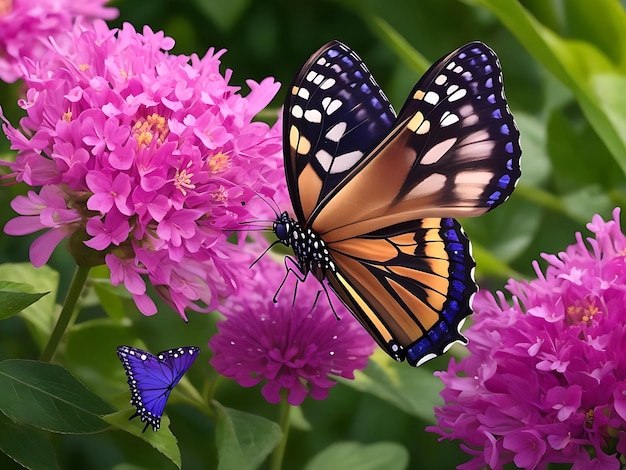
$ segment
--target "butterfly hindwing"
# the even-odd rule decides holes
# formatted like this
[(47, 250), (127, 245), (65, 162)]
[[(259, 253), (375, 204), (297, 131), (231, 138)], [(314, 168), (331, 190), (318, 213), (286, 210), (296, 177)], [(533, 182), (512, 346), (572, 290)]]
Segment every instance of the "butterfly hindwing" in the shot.
[(405, 221), (428, 217), (463, 217), (479, 215), (498, 206), (511, 194), (520, 175), (520, 158), (519, 133), (504, 97), (501, 72), (497, 56), (483, 43), (470, 43), (437, 62), (415, 86), (400, 113), (395, 125), (386, 138), (352, 170), (311, 214), (311, 227), (326, 240), (341, 239)]
[(298, 72), (289, 90), (284, 110), (283, 128), (287, 181), (297, 219), (306, 221), (313, 209), (388, 132), (395, 120), (395, 114), (388, 100), (360, 58), (348, 47), (336, 41), (327, 44), (313, 54)]
[(351, 239), (328, 244), (328, 248), (339, 269), (327, 276), (333, 289), (382, 347), (393, 357), (401, 360), (406, 357), (411, 365), (418, 365), (431, 357), (442, 353), (452, 342), (465, 340), (458, 331), (466, 316), (471, 313), (470, 302), (476, 288), (473, 278), (474, 261), (471, 256), (469, 242), (458, 223), (453, 219), (428, 218), (412, 222), (399, 224)]
[(172, 390), (196, 359), (200, 348), (193, 346), (181, 347), (163, 351), (155, 355), (143, 350), (127, 346), (121, 346), (117, 348), (117, 353), (125, 369), (131, 393), (131, 404), (136, 407), (137, 411), (132, 417), (139, 416), (142, 422), (146, 423), (144, 430), (151, 425), (155, 431), (159, 429), (161, 417), (167, 401)]

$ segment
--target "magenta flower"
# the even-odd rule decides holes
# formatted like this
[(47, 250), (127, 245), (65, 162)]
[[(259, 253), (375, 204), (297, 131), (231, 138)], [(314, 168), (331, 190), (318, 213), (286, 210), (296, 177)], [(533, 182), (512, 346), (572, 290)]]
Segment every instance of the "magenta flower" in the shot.
[[(11, 205), (20, 216), (8, 222), (4, 232), (15, 236), (46, 230), (31, 246), (30, 259), (37, 267), (46, 263), (55, 246), (73, 232), (82, 232), (70, 242), (80, 242), (101, 253), (93, 263), (107, 262), (113, 284), (125, 284), (144, 314), (156, 313), (155, 305), (146, 293), (146, 279), (184, 319), (187, 307), (203, 312), (215, 309), (219, 299), (237, 292), (239, 279), (247, 275), (249, 265), (235, 262), (240, 247), (226, 240), (233, 229), (242, 229), (240, 222), (276, 217), (267, 200), (283, 201), (286, 191), (282, 170), (280, 123), (273, 126), (251, 120), (275, 95), (280, 85), (269, 77), (259, 83), (248, 81), (251, 92), (243, 97), (238, 88), (228, 83), (232, 72), (219, 73), (221, 51), (210, 49), (204, 57), (168, 54), (175, 41), (145, 27), (141, 35), (126, 23), (121, 30), (109, 30), (103, 21), (79, 25), (50, 41), (46, 61), (24, 64), (26, 92), (19, 104), (26, 112), (18, 130), (5, 119), (3, 128), (17, 154), (14, 161), (1, 163), (13, 172), (5, 176), (34, 187), (28, 196), (18, 196)], [(74, 257), (85, 252), (69, 246)]]
[(281, 399), (281, 392), (286, 391), (288, 403), (299, 406), (308, 395), (317, 400), (325, 399), (336, 382), (329, 377), (333, 375), (353, 379), (355, 369), (364, 369), (375, 345), (370, 336), (338, 300), (334, 302), (334, 307), (341, 320), (337, 320), (323, 292), (317, 297), (321, 289), (319, 282), (311, 276), (304, 282), (298, 283), (296, 302), (292, 303), (296, 280), (292, 273), (279, 295), (277, 304), (271, 301), (286, 272), (284, 266), (265, 256), (254, 268), (254, 277), (246, 280), (239, 295), (229, 298), (220, 310), (227, 318), (218, 324), (218, 333), (211, 338), (209, 345), (214, 353), (211, 362), (218, 372), (237, 381), (241, 386), (251, 387), (265, 381), (261, 391), (264, 397), (269, 403), (278, 403)]
[(529, 282), (508, 281), (507, 290), (514, 296), (510, 305), (501, 291), (496, 296), (480, 291), (474, 303), (474, 324), (466, 331), (471, 355), (457, 363), (452, 358), (447, 372), (438, 373), (445, 385), (442, 395), (446, 405), (435, 410), (439, 425), (428, 429), (441, 435), (443, 439), (463, 440), (462, 448), (474, 458), (459, 467), (464, 469), (499, 468), (510, 462), (524, 469), (545, 468), (548, 463), (571, 463), (574, 469), (620, 469), (626, 445), (626, 285), (626, 239), (619, 226), (619, 209), (614, 209), (613, 220), (606, 222), (597, 214), (587, 226), (596, 236), (585, 243), (580, 232), (576, 236), (577, 242), (558, 255), (542, 255), (549, 265), (544, 276), (536, 261), (534, 265), (538, 278)]
[(22, 77), (23, 72), (19, 66), (27, 59), (37, 61), (43, 58), (48, 51), (47, 43), (50, 37), (62, 39), (66, 31), (71, 29), (75, 19), (79, 17), (89, 20), (100, 18), (109, 20), (118, 17), (118, 9), (103, 6), (108, 0), (2, 0), (0, 4), (0, 80), (7, 82), (13, 82)]

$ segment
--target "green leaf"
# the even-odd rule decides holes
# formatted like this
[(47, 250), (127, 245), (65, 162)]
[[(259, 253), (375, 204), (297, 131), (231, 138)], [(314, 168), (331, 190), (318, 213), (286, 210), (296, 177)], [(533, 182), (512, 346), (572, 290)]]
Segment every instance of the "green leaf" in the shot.
[(66, 347), (62, 356), (65, 366), (79, 379), (107, 401), (120, 391), (120, 387), (126, 382), (126, 375), (116, 353), (116, 347), (125, 344), (137, 344), (137, 340), (130, 325), (123, 325), (115, 322), (108, 318), (102, 318), (75, 324), (66, 334)]
[(28, 284), (18, 283), (7, 281), (0, 281), (0, 319), (4, 319), (18, 313), (37, 301), (49, 292), (36, 293), (34, 287)]
[[(396, 53), (404, 63), (408, 64), (413, 70), (419, 74), (423, 74), (431, 64), (425, 57), (421, 54), (397, 31), (387, 22), (382, 18), (373, 14), (363, 15), (365, 20), (368, 22), (374, 33)], [(356, 9), (357, 13), (361, 11), (360, 4)]]
[(292, 406), (289, 415), (289, 426), (294, 429), (302, 431), (313, 431), (313, 428), (311, 424), (304, 415), (301, 407), (297, 406)]
[(575, 218), (588, 221), (590, 218), (590, 214), (609, 214), (614, 207), (605, 191), (599, 185), (590, 185), (571, 192), (562, 198), (567, 211)]
[(551, 171), (551, 163), (548, 155), (546, 151), (546, 124), (543, 120), (539, 120), (535, 117), (521, 112), (515, 112), (514, 115), (516, 123), (520, 130), (520, 142), (522, 150), (522, 162), (521, 160), (522, 171), (521, 182), (526, 185), (538, 186), (546, 183)]
[(100, 302), (100, 304), (107, 314), (113, 319), (120, 321), (125, 318), (129, 317), (133, 313), (140, 314), (131, 295), (123, 285), (113, 286), (108, 279), (91, 280), (95, 292)]
[[(591, 43), (581, 39), (563, 38), (537, 20), (516, 0), (477, 0), (477, 3), (483, 5), (492, 11), (533, 55), (539, 61), (568, 87), (572, 90), (589, 122), (608, 148), (623, 172), (626, 173), (626, 110), (622, 103), (624, 99), (621, 95), (623, 88), (618, 88), (626, 72), (623, 57), (620, 63), (612, 63), (602, 50), (597, 47), (600, 42)], [(610, 28), (602, 30), (603, 34), (602, 44), (626, 42), (626, 16), (620, 3), (615, 0), (599, 0), (595, 2), (587, 2), (587, 13), (603, 20), (611, 17)], [(620, 31), (621, 40), (611, 36), (610, 31)], [(618, 49), (611, 48), (609, 54), (613, 57)], [(598, 79), (597, 76), (609, 76), (609, 80)], [(610, 88), (602, 87), (601, 82)], [(621, 97), (615, 100), (616, 95)]]
[(14, 420), (47, 430), (62, 433), (91, 433), (104, 430), (107, 426), (98, 416), (113, 411), (110, 406), (88, 390), (66, 370), (60, 366), (37, 361), (18, 359), (10, 359), (0, 362), (0, 388), (3, 392), (0, 402), (0, 411)]
[[(512, 197), (501, 207), (480, 217), (463, 219), (461, 222), (474, 246), (481, 245), (485, 247), (489, 247), (488, 251), (502, 263), (509, 263), (517, 258), (530, 244), (534, 236), (540, 228), (542, 210), (538, 207), (528, 204), (514, 193)], [(482, 272), (485, 267), (477, 259), (478, 269)]]
[(148, 467), (141, 466), (124, 462), (126, 463), (119, 464), (112, 467), (111, 470), (150, 470), (150, 468)]
[(170, 423), (169, 418), (165, 415), (162, 416), (160, 429), (155, 433), (150, 426), (144, 433), (143, 431), (145, 424), (141, 422), (139, 417), (129, 421), (129, 417), (134, 414), (135, 408), (131, 408), (103, 416), (102, 419), (111, 425), (117, 428), (125, 431), (143, 440), (175, 464), (180, 469), (182, 464), (180, 451), (178, 445), (178, 441), (169, 428)]
[(236, 469), (240, 470), (255, 469), (263, 462), (282, 438), (282, 432), (278, 424), (259, 416), (224, 407), (218, 403), (214, 402), (217, 413), (217, 422), (216, 437), (219, 461), (218, 470), (225, 470)]
[(442, 404), (439, 395), (443, 385), (440, 380), (434, 377), (433, 373), (424, 367), (416, 368), (395, 361), (381, 350), (377, 349), (371, 357), (367, 368), (363, 371), (355, 371), (355, 380), (340, 379), (341, 382), (357, 390), (372, 394), (393, 405), (405, 412), (434, 424), (434, 407)]
[(57, 463), (56, 456), (54, 449), (45, 433), (41, 431), (25, 425), (19, 425), (12, 422), (0, 413), (0, 448), (5, 454), (24, 467), (29, 469), (46, 470), (54, 470), (59, 468)]
[(340, 442), (330, 446), (317, 455), (306, 465), (305, 470), (403, 470), (408, 467), (409, 459), (409, 454), (406, 448), (396, 443), (383, 442), (366, 445), (355, 442)]
[(548, 151), (552, 162), (555, 187), (558, 193), (565, 193), (577, 190), (584, 186), (596, 184), (608, 189), (620, 186), (624, 180), (624, 176), (608, 150), (586, 120), (582, 118), (579, 108), (575, 106), (556, 108), (550, 115), (548, 122)]
[(230, 0), (226, 1), (222, 0), (195, 0), (195, 4), (199, 8), (201, 12), (214, 22), (218, 27), (224, 31), (230, 30), (236, 23), (245, 11), (250, 3), (250, 0)]
[(0, 265), (0, 279), (18, 283), (33, 285), (37, 291), (51, 293), (24, 309), (19, 315), (25, 319), (30, 332), (38, 346), (43, 349), (47, 343), (51, 332), (56, 322), (60, 308), (55, 302), (59, 279), (59, 273), (46, 266), (36, 268), (28, 263), (9, 263)]

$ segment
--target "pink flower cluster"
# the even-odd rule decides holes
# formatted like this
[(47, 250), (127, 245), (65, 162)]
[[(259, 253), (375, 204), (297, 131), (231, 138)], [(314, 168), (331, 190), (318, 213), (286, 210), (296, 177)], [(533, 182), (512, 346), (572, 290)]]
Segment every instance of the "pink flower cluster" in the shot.
[[(354, 379), (354, 370), (365, 368), (369, 357), (375, 347), (375, 343), (366, 331), (339, 301), (334, 302), (334, 307), (340, 318), (338, 322), (318, 281), (311, 276), (304, 282), (297, 281), (292, 272), (274, 304), (271, 299), (286, 274), (284, 266), (266, 256), (254, 267), (254, 278), (245, 280), (243, 288), (245, 295), (230, 297), (220, 309), (227, 319), (218, 324), (218, 333), (211, 338), (209, 345), (214, 354), (210, 362), (222, 375), (235, 379), (241, 386), (251, 387), (263, 382), (262, 394), (269, 403), (281, 402), (283, 391), (287, 393), (286, 399), (294, 406), (300, 405), (308, 395), (317, 400), (326, 399), (330, 388), (336, 384), (328, 375)], [(295, 302), (292, 294), (296, 286), (298, 282)]]
[[(231, 229), (242, 229), (241, 222), (275, 215), (264, 200), (286, 194), (281, 158), (280, 123), (272, 127), (251, 119), (273, 99), (280, 85), (269, 77), (260, 82), (246, 81), (251, 90), (245, 97), (230, 83), (231, 71), (220, 74), (220, 58), (224, 51), (209, 50), (204, 57), (168, 54), (175, 41), (144, 26), (142, 35), (127, 23), (119, 30), (111, 30), (100, 20), (90, 25), (78, 24), (64, 38), (52, 40), (53, 49), (42, 62), (25, 64), (26, 97), (18, 103), (27, 113), (17, 130), (0, 114), (5, 123), (3, 128), (17, 154), (15, 162), (1, 162), (11, 168), (11, 177), (34, 188), (25, 196), (18, 196), (11, 205), (20, 216), (6, 223), (5, 232), (14, 236), (46, 230), (30, 247), (31, 262), (38, 267), (46, 263), (55, 246), (68, 235), (80, 232), (76, 238), (105, 258), (114, 285), (124, 283), (145, 315), (156, 313), (154, 302), (146, 295), (146, 276), (163, 298), (185, 318), (185, 308), (211, 312), (220, 297), (236, 292), (238, 279), (249, 275), (248, 265), (237, 262), (239, 247), (227, 241)], [(71, 46), (58, 48), (60, 39)]]
[(447, 372), (439, 374), (445, 385), (442, 395), (446, 405), (436, 410), (438, 425), (429, 429), (447, 439), (460, 439), (463, 449), (474, 458), (459, 469), (500, 468), (508, 461), (523, 469), (544, 468), (550, 462), (571, 463), (574, 469), (620, 469), (626, 450), (626, 239), (620, 228), (618, 208), (613, 213), (614, 219), (606, 222), (597, 214), (587, 226), (596, 236), (587, 239), (588, 247), (580, 233), (576, 235), (577, 242), (558, 255), (542, 255), (549, 265), (544, 276), (535, 262), (538, 278), (529, 282), (508, 281), (507, 290), (514, 295), (511, 306), (500, 291), (496, 300), (492, 295), (480, 292), (475, 301), (474, 323), (467, 332), (471, 355), (457, 363), (452, 359)]
[(13, 82), (22, 77), (22, 71), (20, 65), (26, 58), (36, 61), (42, 58), (48, 51), (47, 43), (50, 37), (59, 38), (72, 28), (74, 20), (78, 17), (90, 20), (98, 18), (107, 19), (115, 19), (118, 15), (118, 9), (103, 7), (107, 0), (0, 0), (0, 80), (7, 82)]

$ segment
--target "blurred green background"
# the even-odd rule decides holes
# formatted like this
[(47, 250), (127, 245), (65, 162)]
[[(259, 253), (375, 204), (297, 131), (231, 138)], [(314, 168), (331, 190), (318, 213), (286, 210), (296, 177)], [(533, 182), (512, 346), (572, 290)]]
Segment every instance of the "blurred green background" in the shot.
[[(503, 207), (478, 219), (462, 221), (473, 243), (477, 264), (477, 279), (481, 289), (501, 289), (508, 277), (532, 276), (531, 262), (542, 254), (563, 251), (596, 212), (608, 218), (612, 209), (625, 204), (626, 134), (626, 17), (623, 4), (615, 0), (467, 0), (302, 1), (270, 0), (123, 0), (110, 3), (121, 11), (114, 25), (130, 22), (140, 31), (144, 24), (177, 40), (173, 53), (203, 55), (209, 47), (229, 50), (222, 58), (223, 67), (234, 69), (233, 82), (247, 91), (244, 80), (273, 76), (285, 86), (306, 57), (326, 42), (337, 38), (351, 46), (365, 61), (397, 110), (429, 63), (465, 43), (479, 39), (493, 48), (500, 58), (508, 101), (522, 135), (522, 178), (513, 196)], [(329, 399), (322, 402), (307, 400), (301, 408), (303, 418), (294, 420), (283, 468), (302, 468), (315, 455), (333, 443), (350, 440), (363, 443), (394, 442), (408, 450), (409, 464), (400, 450), (395, 468), (449, 469), (469, 459), (453, 442), (436, 442), (436, 436), (423, 431), (434, 419), (428, 407), (437, 397), (431, 383), (412, 380), (411, 399), (425, 402), (425, 413), (408, 413), (391, 400), (341, 384), (333, 389)], [(119, 431), (97, 435), (54, 437), (61, 468), (109, 469), (126, 463), (148, 468), (174, 468), (171, 463), (141, 441)], [(190, 315), (193, 331), (163, 304), (157, 317), (143, 318), (129, 303), (127, 313), (134, 331), (140, 331), (148, 346), (155, 351), (180, 343), (206, 345), (215, 324), (215, 316)], [(185, 404), (171, 404), (167, 409), (181, 449), (184, 469), (216, 467), (214, 423)], [(276, 408), (264, 402), (257, 389), (245, 390), (225, 380), (215, 396), (225, 406), (279, 420)], [(21, 318), (15, 317), (0, 323), (0, 359), (12, 357), (36, 358), (36, 348)], [(114, 364), (117, 358), (108, 358), (104, 345), (122, 343), (128, 331), (110, 330), (110, 340), (96, 345), (87, 330), (73, 342), (78, 351), (91, 351), (92, 360)], [(32, 237), (13, 238), (0, 236), (0, 263), (26, 262)], [(20, 84), (0, 85), (0, 106), (14, 125), (22, 114), (15, 104), (21, 92)], [(72, 258), (60, 246), (49, 264), (60, 273), (60, 300), (74, 269)], [(8, 203), (23, 187), (0, 187), (0, 226), (14, 215)], [(450, 357), (443, 357), (416, 371), (403, 364), (396, 370), (419, 377), (446, 367)], [(93, 389), (98, 384), (80, 362), (66, 366)], [(263, 118), (271, 120), (285, 96), (284, 86)], [(192, 381), (213, 372), (205, 361), (190, 372)], [(81, 321), (105, 315), (94, 299)], [(128, 393), (120, 366), (118, 393)], [(0, 152), (8, 152), (7, 140), (0, 137)], [(9, 469), (12, 463), (0, 456), (0, 467)], [(350, 468), (346, 462), (336, 461), (334, 469)]]

